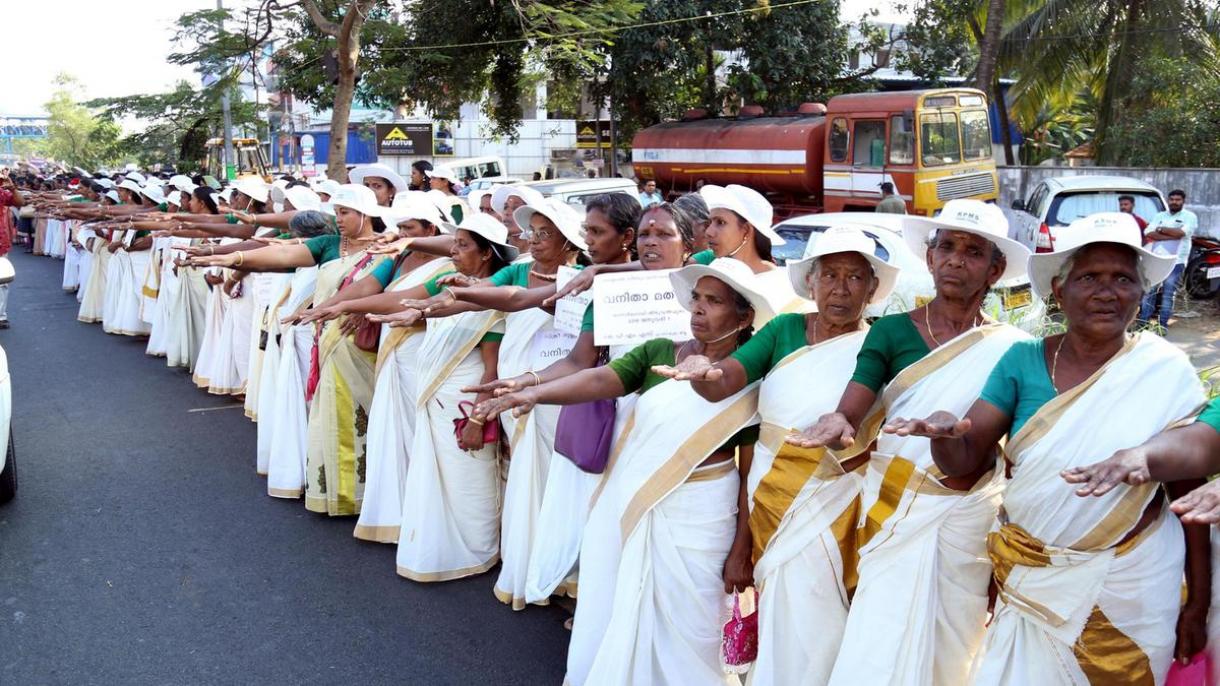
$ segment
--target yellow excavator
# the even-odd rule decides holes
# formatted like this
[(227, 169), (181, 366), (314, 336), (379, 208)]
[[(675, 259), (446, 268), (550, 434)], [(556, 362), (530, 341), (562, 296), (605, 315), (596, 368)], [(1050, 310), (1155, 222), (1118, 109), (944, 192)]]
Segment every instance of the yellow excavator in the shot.
[[(269, 173), (265, 153), (260, 142), (253, 138), (233, 138), (233, 146), (235, 159), (236, 179), (256, 177), (270, 183), (272, 179)], [(205, 143), (207, 155), (206, 164), (206, 174), (223, 180), (226, 176), (224, 165), (224, 142), (222, 138), (212, 138)]]

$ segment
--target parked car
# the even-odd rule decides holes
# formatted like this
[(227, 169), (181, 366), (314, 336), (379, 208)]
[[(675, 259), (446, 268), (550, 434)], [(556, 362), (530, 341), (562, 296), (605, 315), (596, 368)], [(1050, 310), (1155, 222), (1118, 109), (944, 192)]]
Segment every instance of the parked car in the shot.
[(1026, 200), (1013, 200), (1010, 216), (1010, 237), (1021, 242), (1034, 252), (1049, 252), (1053, 250), (1055, 230), (1076, 220), (1098, 212), (1118, 212), (1118, 197), (1130, 194), (1135, 200), (1134, 213), (1147, 221), (1166, 208), (1165, 198), (1156, 187), (1133, 178), (1117, 176), (1078, 175), (1050, 178), (1037, 184)]
[(512, 185), (522, 182), (519, 178), (504, 176), (494, 176), (475, 179), (465, 186), (460, 194), (468, 197), (473, 191), (484, 191), (488, 190), (494, 185)]
[(638, 198), (638, 188), (633, 180), (622, 178), (602, 178), (586, 179), (560, 179), (532, 182), (525, 184), (541, 193), (544, 197), (557, 197), (569, 204), (583, 207), (586, 201), (592, 197), (609, 193), (625, 193), (634, 197)]
[[(924, 304), (935, 296), (934, 281), (926, 265), (925, 255), (915, 255), (902, 236), (902, 226), (914, 218), (904, 215), (881, 214), (869, 212), (844, 212), (815, 214), (793, 217), (778, 224), (774, 229), (788, 242), (774, 248), (773, 255), (779, 264), (795, 261), (811, 254), (818, 238), (828, 227), (846, 224), (856, 224), (871, 228), (865, 233), (876, 242), (875, 254), (901, 269), (894, 291), (886, 301), (869, 306), (865, 315), (873, 317), (907, 311)], [(1039, 326), (1045, 310), (1044, 302), (1034, 298), (1028, 278), (1018, 277), (997, 284), (984, 303), (984, 310), (1000, 321), (1010, 322), (1031, 332)]]
[(6, 356), (4, 350), (0, 347), (0, 436), (7, 439), (5, 450), (0, 455), (0, 504), (6, 503), (15, 497), (17, 486), (16, 461), (11, 428), (11, 411), (12, 407), (10, 381)]
[(1202, 236), (1194, 236), (1192, 243), (1192, 249), (1183, 274), (1184, 287), (1191, 298), (1202, 300), (1217, 297), (1220, 293), (1220, 240)]
[(505, 164), (501, 158), (496, 156), (477, 157), (437, 161), (434, 166), (452, 171), (458, 179), (496, 177), (504, 175)]

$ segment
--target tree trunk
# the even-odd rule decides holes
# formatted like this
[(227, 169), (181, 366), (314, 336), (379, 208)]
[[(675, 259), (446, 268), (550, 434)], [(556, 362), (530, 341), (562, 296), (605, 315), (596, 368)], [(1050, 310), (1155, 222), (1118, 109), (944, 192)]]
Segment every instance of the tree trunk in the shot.
[(992, 96), (997, 109), (998, 121), (1000, 128), (1000, 138), (1004, 151), (1005, 165), (1014, 166), (1014, 157), (1012, 151), (1012, 144), (1011, 127), (1006, 103), (998, 76), (992, 82)]
[(979, 47), (979, 59), (975, 75), (975, 81), (978, 87), (986, 92), (994, 82), (1003, 21), (1005, 12), (1005, 0), (988, 0), (986, 21)]

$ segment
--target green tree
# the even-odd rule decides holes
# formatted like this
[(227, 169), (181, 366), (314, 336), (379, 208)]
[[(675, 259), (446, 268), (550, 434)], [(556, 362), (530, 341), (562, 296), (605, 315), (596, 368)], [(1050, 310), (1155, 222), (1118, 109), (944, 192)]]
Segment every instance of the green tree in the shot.
[(806, 101), (824, 101), (831, 95), (842, 90), (846, 81), (854, 80), (854, 75), (844, 80), (843, 65), (847, 64), (847, 30), (840, 20), (838, 2), (819, 2), (808, 5), (788, 8), (775, 8), (745, 15), (738, 45), (745, 60), (733, 69), (731, 83), (748, 103), (760, 105), (773, 112), (793, 108)]
[(1133, 89), (1141, 95), (1128, 113), (1118, 122), (1112, 125), (1107, 137), (1116, 162), (1123, 165), (1166, 167), (1220, 167), (1220, 86), (1220, 78), (1204, 74), (1183, 61), (1161, 58), (1147, 61), (1132, 82)]
[[(1026, 126), (1032, 124), (1042, 108), (1062, 109), (1069, 106), (1081, 90), (1087, 89), (1097, 101), (1095, 147), (1098, 163), (1113, 164), (1121, 157), (1120, 150), (1108, 140), (1111, 129), (1133, 114), (1142, 94), (1136, 85), (1154, 59), (1173, 59), (1190, 68), (1193, 79), (1220, 76), (1220, 53), (1215, 32), (1215, 17), (1200, 0), (1009, 0), (1009, 11), (1014, 20), (1005, 28), (999, 56), (1000, 65), (1019, 74), (1013, 92), (1016, 118)], [(1179, 84), (1183, 90), (1189, 89), (1189, 81)]]
[(48, 132), (45, 144), (41, 149), (41, 153), (66, 164), (90, 169), (113, 162), (120, 157), (122, 150), (119, 144), (121, 130), (113, 120), (96, 116), (89, 108), (79, 102), (83, 92), (81, 85), (73, 76), (61, 73), (55, 77), (56, 90), (45, 106), (48, 116)]

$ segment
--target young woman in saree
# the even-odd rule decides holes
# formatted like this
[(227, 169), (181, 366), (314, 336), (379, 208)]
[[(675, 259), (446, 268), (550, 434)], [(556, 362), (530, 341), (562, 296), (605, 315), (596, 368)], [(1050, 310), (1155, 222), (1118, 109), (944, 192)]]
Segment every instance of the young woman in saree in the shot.
[(746, 429), (757, 417), (757, 385), (750, 385), (714, 404), (701, 399), (688, 384), (670, 381), (652, 369), (673, 366), (696, 354), (719, 363), (748, 339), (756, 314), (769, 319), (773, 313), (755, 275), (739, 260), (718, 260), (709, 265), (690, 265), (670, 274), (676, 297), (690, 311), (693, 340), (677, 343), (663, 338), (649, 341), (609, 364), (495, 398), (476, 407), (476, 417), (493, 417), (500, 412), (524, 413), (541, 404), (572, 404), (640, 392), (628, 426), (615, 445), (588, 518), (580, 556), (580, 593), (568, 655), (567, 684), (681, 684), (726, 682), (719, 658), (722, 623), (728, 615), (722, 570), (735, 535), (739, 477), (733, 459), (736, 451), (748, 451), (758, 435)]
[[(109, 248), (112, 254), (107, 267), (107, 293), (103, 314), (103, 329), (108, 333), (131, 336), (146, 336), (149, 332), (148, 324), (140, 317), (144, 276), (147, 270), (152, 239), (149, 231), (136, 229), (132, 220), (140, 215), (129, 215), (120, 239), (111, 241)], [(120, 184), (120, 196), (126, 195), (125, 202), (148, 208), (154, 207), (162, 198), (158, 188), (140, 186), (129, 180)]]
[[(102, 318), (105, 295), (106, 277), (110, 255), (108, 247), (112, 230), (105, 228), (105, 224), (100, 220), (88, 222), (80, 235), (84, 237), (84, 245), (92, 257), (88, 260), (89, 268), (82, 273), (82, 286), (80, 290), (80, 305), (78, 309), (78, 321), (89, 323), (100, 323)], [(117, 207), (123, 201), (117, 191), (111, 190), (103, 195), (103, 208)]]
[[(306, 507), (311, 511), (337, 516), (358, 514), (363, 493), (368, 412), (372, 397), (375, 354), (360, 349), (336, 321), (322, 326), (316, 335), (306, 393), (310, 403), (306, 473)], [(383, 213), (371, 189), (349, 183), (333, 198), (340, 234), (315, 237), (300, 244), (276, 245), (224, 255), (191, 258), (193, 263), (255, 271), (278, 270), (318, 265), (314, 302), (324, 301), (375, 268), (377, 260), (365, 250), (376, 238), (372, 221)]]
[[(414, 327), (381, 327), (376, 367), (376, 380), (368, 423), (367, 460), (364, 497), (354, 534), (355, 538), (384, 543), (397, 543), (402, 516), (403, 490), (416, 416), (417, 356), (424, 328), (422, 324)], [(405, 298), (425, 298), (438, 292), (435, 282), (441, 275), (454, 272), (451, 259), (406, 250), (393, 260), (383, 260), (373, 272), (314, 307), (301, 319), (303, 323), (344, 318), (341, 326), (354, 332), (367, 313), (384, 314), (401, 310), (400, 301)], [(384, 217), (387, 226), (411, 238), (437, 237), (443, 230), (441, 212), (419, 193), (404, 193), (395, 199)]]
[[(1059, 476), (1066, 469), (1087, 465), (1093, 456), (1139, 445), (1166, 427), (1192, 417), (1203, 400), (1202, 388), (1185, 354), (1153, 333), (1127, 334), (1144, 292), (1167, 278), (1175, 262), (1142, 248), (1135, 220), (1123, 213), (1100, 213), (1075, 221), (1057, 235), (1055, 251), (1029, 257), (1030, 280), (1040, 298), (1053, 294), (1066, 316), (1066, 333), (1014, 344), (996, 364), (978, 400), (964, 413), (941, 411), (888, 420), (885, 433), (929, 439), (936, 466), (949, 477), (971, 474), (993, 464), (1000, 439), (1010, 436), (1003, 450), (1011, 473), (997, 529), (986, 537), (999, 591), (996, 609), (971, 680), (976, 684), (1162, 683), (1175, 654), (1186, 659), (1204, 647), (1211, 588), (1207, 527), (1189, 527), (1185, 544), (1182, 526), (1167, 510), (1165, 496), (1155, 484), (1120, 485), (1097, 497), (1081, 498)], [(1184, 605), (1181, 584), (1184, 562), (1186, 583)], [(1198, 482), (1178, 484), (1182, 494)], [(1139, 398), (1139, 402), (1113, 402), (1117, 398)]]
[(822, 416), (811, 429), (785, 439), (802, 448), (831, 448), (840, 463), (865, 453), (876, 436), (877, 444), (868, 460), (862, 488), (857, 585), (829, 684), (964, 684), (985, 628), (990, 570), (984, 542), (995, 517), (1003, 487), (1003, 470), (991, 464), (970, 475), (945, 476), (934, 464), (926, 438), (877, 433), (886, 417), (922, 416), (941, 408), (964, 413), (978, 396), (989, 371), (1013, 342), (1029, 337), (1011, 326), (989, 323), (979, 309), (994, 283), (1024, 273), (1027, 249), (1007, 237), (1007, 222), (997, 207), (976, 200), (952, 200), (937, 218), (912, 220), (903, 233), (913, 249), (924, 252), (937, 293), (930, 303), (907, 313), (882, 317), (873, 323), (860, 350), (854, 372), (835, 411)]
[(750, 457), (744, 454), (738, 459), (743, 478), (738, 498), (737, 534), (724, 567), (725, 592), (755, 587), (759, 593), (759, 653), (748, 675), (754, 686), (790, 684), (821, 685), (829, 679), (847, 617), (856, 572), (855, 535), (860, 506), (861, 470), (867, 457), (862, 455), (841, 464), (822, 449), (802, 450), (784, 443), (784, 436), (809, 418), (832, 411), (849, 379), (868, 328), (862, 316), (870, 303), (884, 302), (894, 287), (899, 270), (874, 255), (875, 243), (860, 227), (834, 227), (821, 234), (810, 256), (787, 267), (793, 287), (816, 304), (816, 314), (780, 313), (731, 356), (714, 364), (707, 357), (691, 355), (676, 367), (657, 368), (660, 375), (690, 382), (695, 392), (714, 403), (759, 380), (760, 436)]
[[(504, 315), (496, 310), (473, 310), (448, 317), (429, 319), (418, 350), (419, 358), (430, 362), (417, 367), (417, 391), (412, 399), (416, 413), (401, 506), (402, 515), (396, 562), (397, 574), (419, 582), (443, 581), (479, 574), (491, 568), (499, 560), (501, 495), (499, 437), (485, 442), (487, 421), (472, 417), (473, 406), (491, 395), (468, 392), (467, 388), (496, 378)], [(454, 236), (452, 263), (461, 274), (485, 280), (517, 257), (516, 249), (508, 244), (506, 227), (487, 215), (477, 214), (450, 228)], [(417, 309), (408, 317), (369, 315), (392, 323), (394, 332), (423, 321)], [(423, 290), (434, 298), (442, 291), (434, 278)]]
[[(196, 370), (207, 325), (208, 313), (212, 299), (210, 291), (211, 286), (206, 270), (191, 265), (185, 260), (187, 253), (182, 249), (188, 247), (180, 243), (169, 253), (174, 262), (178, 285), (176, 295), (169, 308), (166, 348), (166, 366), (183, 368), (192, 372)], [(194, 215), (219, 216), (219, 210), (213, 191), (206, 187), (195, 187), (184, 196), (185, 208)], [(208, 250), (214, 252), (216, 247), (208, 245)]]

